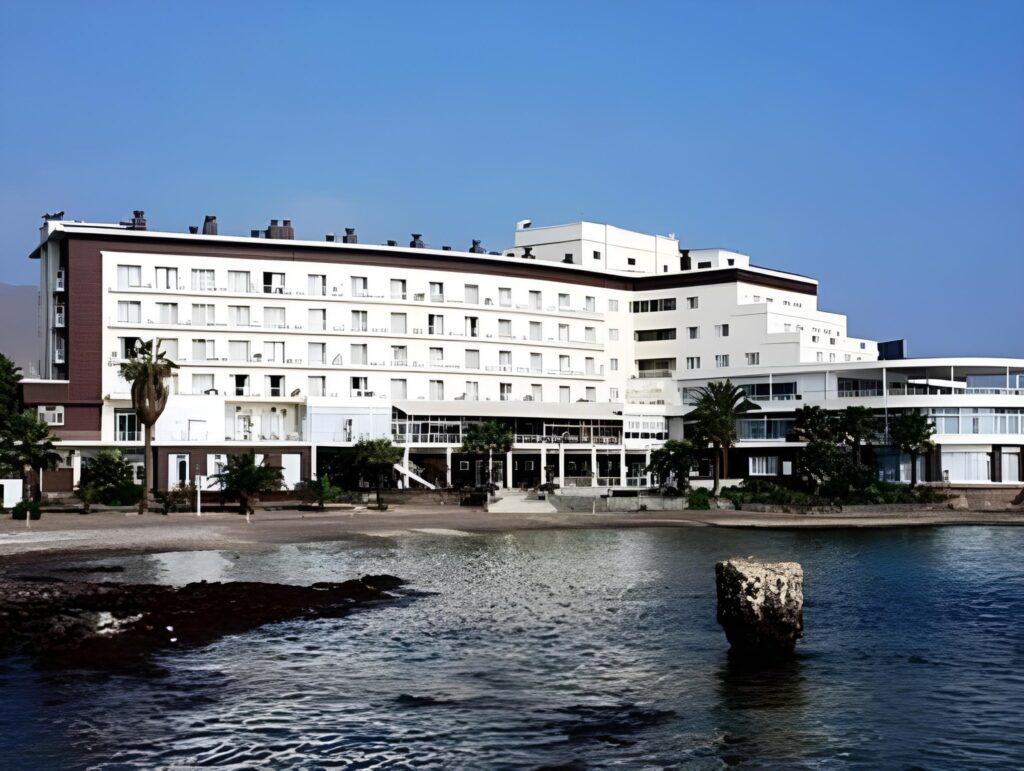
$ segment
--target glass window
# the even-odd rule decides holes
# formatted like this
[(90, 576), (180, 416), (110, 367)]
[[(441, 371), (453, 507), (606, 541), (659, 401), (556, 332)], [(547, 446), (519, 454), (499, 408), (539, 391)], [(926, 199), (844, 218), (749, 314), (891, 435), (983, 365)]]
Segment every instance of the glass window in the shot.
[(141, 286), (141, 266), (133, 265), (117, 265), (117, 284), (119, 289), (136, 288)]
[(237, 293), (248, 293), (252, 291), (250, 276), (250, 272), (246, 271), (228, 270), (228, 290)]
[(118, 323), (141, 323), (141, 303), (134, 301), (118, 301)]

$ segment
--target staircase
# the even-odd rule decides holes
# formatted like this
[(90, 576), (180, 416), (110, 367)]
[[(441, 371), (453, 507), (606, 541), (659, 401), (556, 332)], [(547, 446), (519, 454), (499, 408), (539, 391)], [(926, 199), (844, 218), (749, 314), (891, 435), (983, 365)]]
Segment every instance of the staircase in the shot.
[(399, 463), (394, 463), (394, 468), (405, 477), (407, 481), (414, 481), (422, 485), (428, 489), (433, 490), (437, 489), (436, 485), (426, 481), (421, 475), (424, 469), (410, 462), (408, 468)]

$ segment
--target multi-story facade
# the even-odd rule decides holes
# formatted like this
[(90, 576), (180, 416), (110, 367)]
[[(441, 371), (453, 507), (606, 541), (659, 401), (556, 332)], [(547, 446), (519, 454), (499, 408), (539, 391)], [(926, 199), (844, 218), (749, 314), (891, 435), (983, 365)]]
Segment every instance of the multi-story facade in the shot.
[[(689, 390), (714, 379), (728, 378), (745, 387), (762, 409), (741, 421), (735, 462), (747, 474), (790, 474), (794, 445), (784, 438), (794, 409), (802, 404), (866, 404), (885, 416), (898, 409), (925, 409), (936, 418), (940, 451), (923, 462), (922, 478), (1006, 482), (1021, 480), (1020, 449), (1024, 442), (1024, 360), (879, 360), (879, 344), (850, 336), (845, 316), (818, 310), (816, 280), (751, 265), (748, 256), (720, 249), (685, 250), (674, 237), (651, 236), (593, 223), (537, 228), (519, 222), (512, 247), (496, 252), (426, 248), (417, 235), (408, 246), (359, 244), (353, 232), (320, 242), (295, 240), (289, 220), (247, 237), (219, 236), (214, 218), (188, 234), (149, 231), (139, 211), (131, 222), (114, 225), (46, 219), (34, 257), (40, 261), (40, 379), (25, 382), (24, 395), (62, 438), (71, 469), (99, 447), (115, 445), (141, 461), (142, 438), (119, 367), (140, 339), (153, 340), (178, 365), (168, 406), (155, 431), (156, 478), (159, 488), (213, 472), (227, 454), (249, 448), (281, 465), (289, 485), (316, 474), (317, 458), (369, 437), (389, 437), (407, 449), (400, 476), (410, 484), (464, 484), (480, 480), (480, 460), (458, 454), (466, 424), (494, 417), (514, 429), (515, 445), (494, 471), (506, 486), (557, 481), (564, 486), (636, 487), (650, 484), (643, 470), (652, 450), (668, 437), (684, 435)], [(902, 461), (893, 457), (885, 473), (898, 477)]]

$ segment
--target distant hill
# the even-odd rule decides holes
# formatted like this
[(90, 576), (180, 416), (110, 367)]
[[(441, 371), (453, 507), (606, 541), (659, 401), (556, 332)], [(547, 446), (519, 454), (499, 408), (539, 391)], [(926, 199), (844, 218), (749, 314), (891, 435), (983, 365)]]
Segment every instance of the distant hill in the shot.
[(38, 332), (38, 290), (36, 286), (16, 285), (0, 283), (0, 352), (12, 359), (23, 368), (23, 375), (27, 377), (38, 376), (37, 366), (38, 350), (37, 342)]

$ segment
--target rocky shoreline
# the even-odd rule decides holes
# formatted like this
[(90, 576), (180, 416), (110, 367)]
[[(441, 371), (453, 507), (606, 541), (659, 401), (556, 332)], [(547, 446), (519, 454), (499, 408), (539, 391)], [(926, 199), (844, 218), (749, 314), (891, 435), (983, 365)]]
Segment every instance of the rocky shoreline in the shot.
[(179, 587), (147, 584), (126, 584), (44, 576), (9, 576), (0, 578), (0, 655), (28, 655), (40, 669), (123, 669), (149, 666), (151, 654), (164, 650), (197, 646), (269, 623), (300, 619), (341, 617), (361, 606), (397, 599), (392, 592), (403, 584), (401, 579), (387, 575), (367, 576), (354, 580), (299, 586), (257, 582), (198, 582)]

